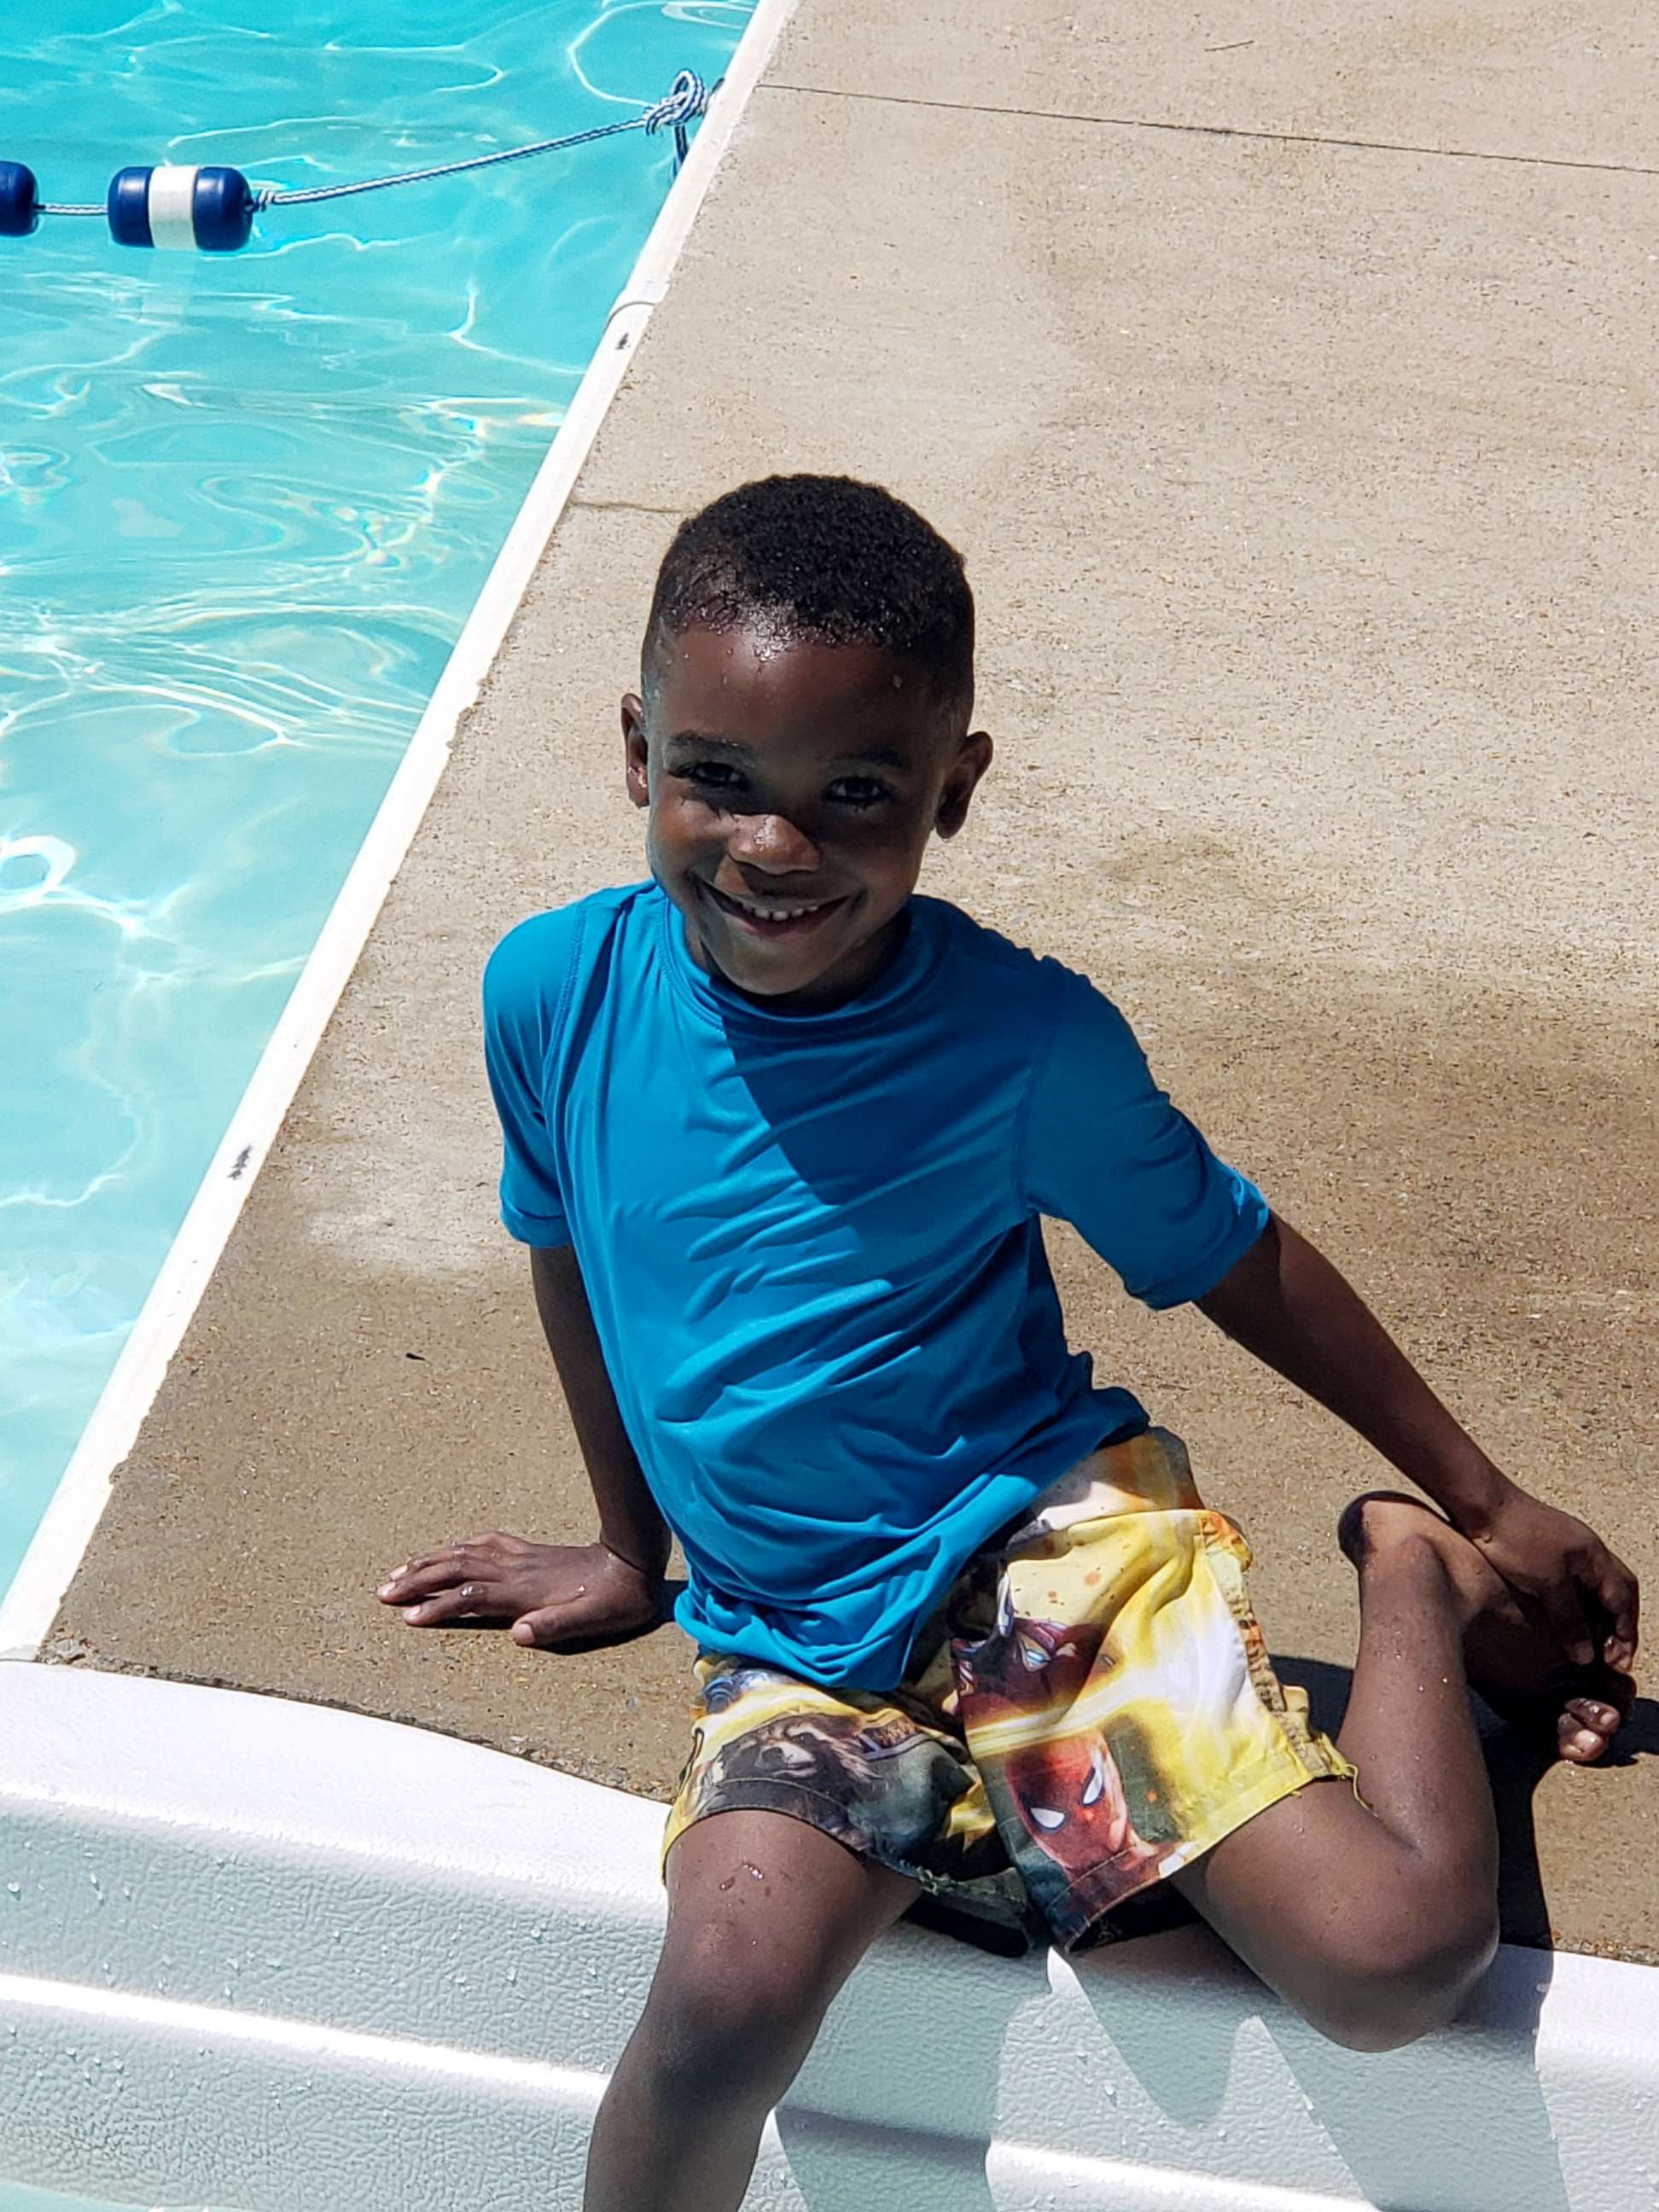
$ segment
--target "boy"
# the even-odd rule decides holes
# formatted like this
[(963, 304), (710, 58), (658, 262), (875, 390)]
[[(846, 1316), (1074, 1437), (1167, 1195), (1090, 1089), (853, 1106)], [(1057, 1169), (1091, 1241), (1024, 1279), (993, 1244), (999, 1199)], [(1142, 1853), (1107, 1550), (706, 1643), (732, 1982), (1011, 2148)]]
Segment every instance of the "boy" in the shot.
[[(1267, 1983), (1333, 2038), (1366, 2050), (1392, 2047), (1449, 2019), (1493, 1952), (1496, 1838), (1467, 1684), (1507, 1705), (1548, 1696), (1565, 1758), (1594, 1759), (1618, 1724), (1637, 1635), (1635, 1582), (1587, 1528), (1516, 1488), (1466, 1436), (1335, 1270), (1216, 1156), (1155, 1085), (1125, 1020), (1087, 981), (914, 893), (927, 840), (961, 830), (992, 746), (971, 725), (974, 608), (959, 557), (918, 515), (877, 488), (799, 477), (748, 485), (684, 524), (662, 563), (644, 645), (641, 691), (622, 704), (629, 795), (647, 812), (651, 881), (527, 921), (492, 956), (484, 988), (487, 1061), (505, 1136), (504, 1221), (531, 1249), (535, 1292), (599, 1509), (597, 1542), (560, 1548), (493, 1534), (406, 1564), (379, 1593), (416, 1626), (495, 1619), (528, 1645), (619, 1638), (657, 1619), (672, 1530), (688, 1567), (677, 1617), (699, 1644), (695, 1737), (665, 1844), (668, 1930), (648, 2002), (595, 2124), (586, 2212), (731, 2212), (742, 2197), (766, 2116), (795, 2074), (833, 1994), (875, 1935), (915, 1904), (1014, 1936), (1029, 1918), (1067, 1945), (1099, 1936), (1113, 1906), (1169, 1878)], [(1382, 1492), (1349, 1507), (1339, 1536), (1360, 1578), (1361, 1638), (1346, 1722), (1333, 1745), (1277, 1683), (1245, 1595), (1243, 1538), (1199, 1500), (1182, 1448), (1068, 1348), (1040, 1233), (1042, 1213), (1063, 1216), (1153, 1306), (1186, 1302), (1350, 1423), (1443, 1510)]]

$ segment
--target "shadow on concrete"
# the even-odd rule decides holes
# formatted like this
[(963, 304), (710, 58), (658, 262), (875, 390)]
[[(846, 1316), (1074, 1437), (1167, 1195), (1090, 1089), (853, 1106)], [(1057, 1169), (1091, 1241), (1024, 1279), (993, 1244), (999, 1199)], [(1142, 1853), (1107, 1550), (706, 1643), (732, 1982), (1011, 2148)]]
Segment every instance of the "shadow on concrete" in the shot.
[[(1547, 1734), (1536, 1737), (1518, 1730), (1486, 1711), (1477, 1700), (1477, 1712), (1498, 1820), (1499, 1841), (1499, 1912), (1504, 1941), (1546, 1951), (1553, 1948), (1552, 1920), (1540, 1874), (1534, 1815), (1534, 1800), (1539, 1784), (1556, 1760)], [(1296, 1656), (1274, 1657), (1280, 1679), (1307, 1692), (1316, 1726), (1334, 1736), (1340, 1727), (1352, 1680), (1351, 1668)], [(1603, 1767), (1626, 1767), (1659, 1753), (1659, 1703), (1638, 1697), (1606, 1759), (1599, 1763)]]
[(1627, 1767), (1636, 1765), (1643, 1756), (1659, 1756), (1659, 1700), (1638, 1697), (1607, 1758), (1598, 1764), (1607, 1767)]

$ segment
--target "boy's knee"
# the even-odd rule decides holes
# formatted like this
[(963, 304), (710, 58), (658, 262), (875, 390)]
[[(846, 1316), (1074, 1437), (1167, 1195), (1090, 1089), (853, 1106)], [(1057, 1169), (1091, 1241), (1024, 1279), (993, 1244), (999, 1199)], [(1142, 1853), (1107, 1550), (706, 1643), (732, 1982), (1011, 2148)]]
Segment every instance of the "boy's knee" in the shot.
[(775, 2103), (791, 2081), (814, 2034), (823, 2006), (813, 1977), (785, 1960), (765, 1960), (712, 1944), (696, 1944), (684, 1954), (663, 1961), (640, 2028), (659, 2092), (694, 2110), (708, 2100)]
[(1331, 2039), (1355, 2051), (1378, 2052), (1401, 2048), (1445, 2026), (1455, 2017), (1497, 1951), (1498, 1931), (1495, 1903), (1486, 1897), (1443, 1897), (1431, 1907), (1395, 1922), (1385, 1917), (1352, 1923), (1334, 1943), (1314, 2001), (1302, 2008), (1312, 2025)]

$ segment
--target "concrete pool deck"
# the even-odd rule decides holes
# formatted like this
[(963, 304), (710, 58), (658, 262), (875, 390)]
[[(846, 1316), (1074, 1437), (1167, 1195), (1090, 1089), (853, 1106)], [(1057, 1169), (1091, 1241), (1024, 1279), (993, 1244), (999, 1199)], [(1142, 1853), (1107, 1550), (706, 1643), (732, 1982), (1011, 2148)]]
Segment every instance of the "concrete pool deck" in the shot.
[[(494, 1224), (494, 1132), (477, 1065), (477, 975), (490, 943), (522, 913), (640, 872), (638, 823), (621, 795), (615, 725), (657, 558), (678, 517), (721, 488), (771, 468), (841, 468), (890, 482), (964, 547), (982, 610), (981, 719), (1000, 744), (975, 825), (929, 878), (990, 922), (1091, 969), (1141, 1024), (1163, 1077), (1224, 1147), (1345, 1264), (1477, 1432), (1521, 1478), (1592, 1518), (1652, 1582), (1659, 1568), (1650, 1402), (1659, 1164), (1652, 885), (1659, 845), (1645, 757), (1656, 710), (1650, 541), (1654, 31), (1627, 0), (1588, 26), (1564, 4), (1346, 9), (1008, 9), (976, 0), (804, 0), (769, 70), (359, 965), (64, 1601), (46, 1656), (350, 1706), (518, 1751), (594, 1779), (662, 1795), (681, 1758), (686, 1650), (675, 1632), (580, 1659), (526, 1656), (497, 1636), (410, 1632), (375, 1603), (374, 1584), (408, 1550), (490, 1525), (559, 1539), (586, 1528), (584, 1481), (537, 1334), (521, 1255)], [(1251, 1531), (1269, 1639), (1318, 1692), (1338, 1692), (1353, 1632), (1351, 1584), (1329, 1535), (1340, 1504), (1379, 1471), (1358, 1443), (1219, 1340), (1194, 1314), (1140, 1315), (1060, 1236), (1053, 1240), (1076, 1336), (1188, 1437), (1212, 1494)], [(1536, 1877), (1522, 1790), (1513, 1794), (1511, 1934), (1659, 1961), (1659, 1712), (1643, 1704), (1618, 1767), (1549, 1774), (1536, 1795)]]

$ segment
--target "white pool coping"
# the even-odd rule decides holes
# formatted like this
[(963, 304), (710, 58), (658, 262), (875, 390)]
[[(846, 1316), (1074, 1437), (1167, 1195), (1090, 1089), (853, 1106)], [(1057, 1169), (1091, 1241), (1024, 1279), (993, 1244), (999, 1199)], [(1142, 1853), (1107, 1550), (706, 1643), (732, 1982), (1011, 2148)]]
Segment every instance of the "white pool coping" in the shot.
[(611, 314), (598, 348), (486, 580), (320, 933), (0, 1607), (0, 1659), (35, 1657), (105, 1510), (115, 1472), (131, 1448), (438, 786), (461, 720), (474, 703), (653, 310), (660, 302), (703, 198), (794, 5), (794, 0), (758, 0), (724, 79)]
[[(70, 1668), (8, 1667), (0, 1683), (0, 2175), (135, 2203), (225, 2203), (252, 2212), (331, 2212), (360, 2193), (388, 2212), (514, 2203), (575, 2207), (590, 2119), (641, 2002), (660, 1932), (659, 1807), (483, 1748), (364, 1717), (234, 1692)], [(1642, 1966), (1506, 1949), (1463, 2023), (1422, 2045), (1379, 2059), (1334, 2050), (1297, 2023), (1198, 1929), (1141, 1939), (1073, 1966), (1049, 1954), (1010, 1962), (907, 1929), (880, 1942), (836, 2004), (806, 2070), (769, 2131), (750, 2212), (842, 2212), (865, 2205), (918, 2212), (1322, 2212), (1366, 2203), (1407, 2212), (1652, 2212), (1659, 2156), (1659, 1973)]]

